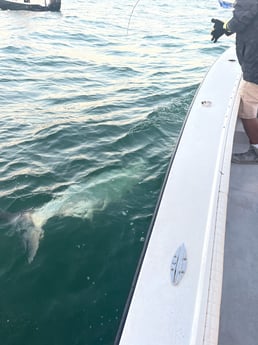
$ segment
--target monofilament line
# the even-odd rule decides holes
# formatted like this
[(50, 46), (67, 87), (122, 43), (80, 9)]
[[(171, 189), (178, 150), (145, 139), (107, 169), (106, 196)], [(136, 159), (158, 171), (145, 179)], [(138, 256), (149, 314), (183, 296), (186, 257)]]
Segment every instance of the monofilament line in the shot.
[(137, 0), (137, 1), (134, 6), (131, 12), (128, 23), (127, 30), (127, 36), (128, 34), (129, 28), (131, 19), (134, 11), (136, 7), (140, 1), (141, 0)]

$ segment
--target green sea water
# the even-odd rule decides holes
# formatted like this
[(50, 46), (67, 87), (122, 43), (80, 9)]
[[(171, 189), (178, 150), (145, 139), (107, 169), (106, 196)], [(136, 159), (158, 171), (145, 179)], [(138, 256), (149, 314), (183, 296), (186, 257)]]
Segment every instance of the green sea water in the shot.
[(1, 40), (0, 51), (0, 209), (9, 214), (0, 218), (0, 345), (109, 345), (113, 344), (139, 258), (169, 162), (174, 150), (188, 108), (201, 81), (210, 65), (230, 45), (234, 44), (234, 38), (222, 39), (216, 46), (210, 41), (211, 17), (227, 18), (231, 13), (220, 9), (216, 1), (195, 0), (163, 1), (140, 1), (130, 18), (135, 1), (101, 0), (63, 0), (61, 13), (43, 13), (0, 11)]

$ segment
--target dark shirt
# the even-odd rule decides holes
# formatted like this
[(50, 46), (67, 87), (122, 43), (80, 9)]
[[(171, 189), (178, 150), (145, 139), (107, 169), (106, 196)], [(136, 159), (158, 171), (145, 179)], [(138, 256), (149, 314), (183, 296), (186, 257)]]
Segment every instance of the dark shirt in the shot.
[(233, 16), (227, 24), (227, 28), (232, 32), (236, 33), (236, 48), (237, 56), (243, 72), (243, 79), (254, 83), (258, 85), (258, 0), (236, 0), (234, 7)]

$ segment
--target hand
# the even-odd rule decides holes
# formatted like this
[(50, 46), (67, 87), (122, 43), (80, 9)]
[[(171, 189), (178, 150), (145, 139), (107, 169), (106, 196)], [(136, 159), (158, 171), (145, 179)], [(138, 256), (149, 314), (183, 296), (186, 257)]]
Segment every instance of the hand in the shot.
[(213, 30), (212, 29), (211, 33), (212, 36), (211, 41), (213, 41), (215, 44), (219, 38), (224, 34), (226, 33), (226, 30), (222, 27), (224, 26), (224, 22), (220, 20), (212, 18), (211, 22), (214, 23)]

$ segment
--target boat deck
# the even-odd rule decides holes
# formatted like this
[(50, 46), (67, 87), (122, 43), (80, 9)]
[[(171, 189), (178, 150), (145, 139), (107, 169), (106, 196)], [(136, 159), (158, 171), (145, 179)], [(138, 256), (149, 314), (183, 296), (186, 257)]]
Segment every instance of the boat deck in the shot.
[[(248, 165), (232, 164), (231, 169), (230, 183), (228, 204), (224, 263), (223, 284), (221, 310), (219, 340), (219, 345), (253, 345), (258, 343), (258, 329), (257, 325), (258, 315), (258, 210), (258, 165)], [(233, 152), (243, 152), (247, 150), (249, 145), (247, 138), (240, 123), (238, 122), (234, 142)]]

